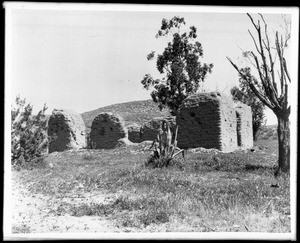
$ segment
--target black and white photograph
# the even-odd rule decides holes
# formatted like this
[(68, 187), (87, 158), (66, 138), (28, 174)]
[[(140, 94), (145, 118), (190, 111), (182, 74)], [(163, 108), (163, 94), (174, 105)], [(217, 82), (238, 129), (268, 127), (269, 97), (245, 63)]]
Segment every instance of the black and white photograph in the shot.
[(161, 4), (74, 3), (4, 2), (5, 16), (5, 76), (4, 185), (3, 226), (4, 240), (101, 239), (231, 239), (296, 240), (297, 141), (299, 26), (299, 7), (286, 7), (220, 6)]

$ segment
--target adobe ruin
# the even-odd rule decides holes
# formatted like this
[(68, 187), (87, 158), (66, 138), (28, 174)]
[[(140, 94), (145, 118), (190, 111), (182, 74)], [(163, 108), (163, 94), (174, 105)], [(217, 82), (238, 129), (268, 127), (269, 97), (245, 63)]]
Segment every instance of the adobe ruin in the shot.
[(48, 127), (47, 131), (49, 140), (49, 146), (48, 150), (50, 154), (51, 153), (57, 151), (62, 151), (70, 149), (77, 149), (86, 147), (85, 129), (85, 125), (81, 116), (81, 115), (73, 111), (68, 110), (54, 109), (48, 121)]
[(209, 93), (197, 93), (186, 98), (180, 108), (176, 118), (176, 123), (179, 127), (178, 132), (178, 146), (184, 149), (201, 147), (209, 149), (214, 148), (227, 152), (233, 151), (237, 149), (239, 145), (248, 148), (253, 146), (252, 123), (251, 108), (244, 105), (237, 105), (228, 97), (218, 92), (211, 92)]
[(154, 118), (148, 122), (142, 125), (134, 124), (128, 126), (128, 137), (131, 142), (138, 143), (145, 141), (152, 141), (156, 139), (157, 138), (157, 134), (160, 132), (162, 124), (163, 121), (166, 120), (170, 126), (170, 129), (172, 133), (174, 133), (176, 128), (176, 124), (175, 117), (157, 117), (155, 118)]
[[(92, 123), (88, 141), (89, 147), (96, 149), (110, 149), (122, 146), (127, 146), (133, 143), (140, 143), (144, 141), (152, 141), (157, 138), (157, 134), (161, 131), (162, 122), (165, 120), (169, 123), (171, 131), (174, 133), (178, 125), (178, 147), (185, 149), (202, 147), (208, 149), (214, 148), (227, 152), (233, 151), (239, 148), (253, 148), (252, 112), (250, 107), (240, 102), (235, 102), (230, 98), (218, 92), (212, 92), (210, 93), (198, 93), (190, 96), (185, 99), (179, 109), (176, 118), (172, 117), (157, 117), (143, 124), (133, 124), (126, 127), (125, 122), (121, 116), (108, 112), (104, 112), (95, 117)], [(85, 129), (85, 125), (80, 114), (72, 111), (55, 109), (50, 117), (48, 122), (49, 152), (62, 151), (69, 149), (86, 147)]]
[(90, 135), (90, 141), (92, 148), (99, 149), (112, 149), (118, 147), (130, 145), (130, 141), (128, 139), (128, 132), (123, 119), (121, 116), (114, 114), (110, 112), (105, 112), (98, 114), (94, 119), (92, 123)]
[(137, 124), (132, 124), (128, 126), (127, 125), (128, 134), (128, 138), (131, 142), (135, 143), (139, 143), (142, 142), (141, 131), (141, 125)]
[(238, 101), (235, 105), (235, 109), (237, 122), (237, 146), (245, 148), (249, 148), (253, 147), (253, 131), (252, 118), (252, 114), (251, 107), (248, 106)]

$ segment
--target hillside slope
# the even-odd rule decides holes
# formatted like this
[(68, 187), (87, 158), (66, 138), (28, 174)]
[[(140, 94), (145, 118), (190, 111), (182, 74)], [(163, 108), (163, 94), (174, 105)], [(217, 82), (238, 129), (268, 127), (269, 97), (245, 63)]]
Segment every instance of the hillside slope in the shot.
[(99, 113), (104, 112), (111, 112), (119, 115), (124, 118), (126, 126), (135, 123), (142, 124), (156, 117), (166, 117), (171, 115), (168, 110), (164, 108), (161, 112), (156, 104), (151, 100), (143, 100), (141, 101), (135, 101), (111, 105), (99, 108), (91, 111), (85, 112), (81, 114), (88, 131), (90, 130), (91, 124), (93, 120)]

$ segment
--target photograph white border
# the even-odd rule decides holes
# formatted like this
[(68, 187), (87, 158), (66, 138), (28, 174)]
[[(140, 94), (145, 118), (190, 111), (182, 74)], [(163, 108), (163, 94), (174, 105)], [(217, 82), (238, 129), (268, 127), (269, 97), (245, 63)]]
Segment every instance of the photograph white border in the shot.
[(11, 19), (11, 11), (15, 9), (34, 10), (32, 9), (47, 10), (61, 10), (102, 11), (129, 11), (186, 12), (208, 12), (231, 13), (256, 13), (291, 14), (292, 25), (291, 30), (292, 35), (291, 44), (292, 55), (291, 56), (291, 76), (293, 80), (298, 80), (299, 26), (299, 9), (295, 7), (238, 7), (187, 5), (189, 6), (178, 5), (131, 4), (118, 4), (64, 3), (40, 3), (18, 2), (4, 2), (3, 5), (5, 9), (5, 120), (4, 173), (4, 222), (3, 226), (4, 240), (33, 239), (138, 239), (225, 239), (231, 239), (290, 240), (296, 240), (296, 203), (297, 196), (296, 192), (297, 182), (297, 121), (298, 107), (297, 98), (298, 82), (292, 82), (293, 87), (291, 90), (291, 113), (290, 118), (291, 124), (290, 128), (291, 134), (290, 138), (291, 158), (291, 188), (291, 233), (229, 233), (225, 232), (203, 233), (174, 233), (170, 232), (166, 233), (81, 233), (74, 234), (66, 233), (13, 234), (11, 232), (11, 187), (11, 162), (10, 164), (11, 138), (10, 130), (11, 118), (10, 110), (11, 108), (10, 98), (11, 90), (10, 83), (12, 70), (10, 66), (11, 60), (11, 31), (10, 27)]

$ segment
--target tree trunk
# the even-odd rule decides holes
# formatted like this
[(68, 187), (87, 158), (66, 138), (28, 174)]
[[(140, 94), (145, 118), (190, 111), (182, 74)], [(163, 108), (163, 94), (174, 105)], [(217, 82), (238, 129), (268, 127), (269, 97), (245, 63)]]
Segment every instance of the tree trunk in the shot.
[(290, 132), (289, 121), (288, 117), (284, 116), (277, 116), (278, 122), (277, 133), (278, 131), (278, 146), (279, 150), (278, 167), (276, 174), (278, 175), (281, 172), (289, 172), (290, 170)]

